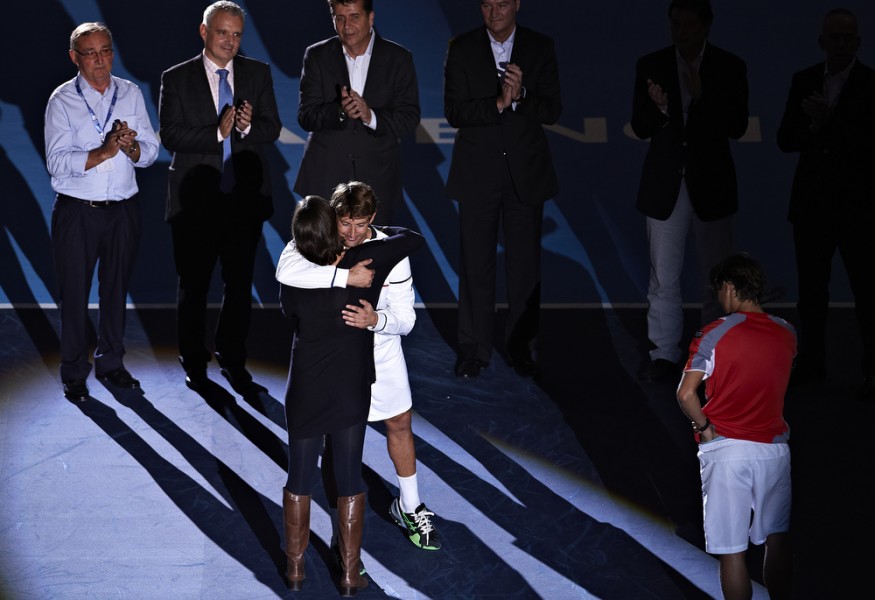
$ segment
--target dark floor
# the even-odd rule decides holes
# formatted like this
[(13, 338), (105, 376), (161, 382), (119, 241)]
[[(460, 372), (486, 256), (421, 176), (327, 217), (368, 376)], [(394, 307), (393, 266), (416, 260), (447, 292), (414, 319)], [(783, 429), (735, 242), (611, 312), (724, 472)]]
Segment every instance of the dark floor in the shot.
[[(421, 495), (434, 511), (446, 546), (438, 552), (419, 551), (386, 516), (396, 483), (380, 425), (369, 428), (365, 452), (369, 498), (363, 557), (372, 581), (360, 598), (579, 598), (632, 599), (707, 598), (719, 595), (715, 560), (702, 551), (701, 513), (695, 445), (674, 398), (674, 383), (644, 384), (635, 377), (644, 349), (644, 312), (640, 309), (544, 309), (539, 354), (543, 373), (538, 383), (518, 378), (498, 356), (480, 378), (465, 382), (452, 375), (454, 310), (418, 309), (418, 324), (405, 343), (413, 391)], [(286, 592), (279, 573), (283, 565), (280, 491), (285, 479), (286, 444), (282, 406), (290, 333), (275, 307), (256, 311), (251, 338), (251, 370), (269, 392), (243, 398), (234, 393), (212, 365), (213, 389), (199, 395), (185, 388), (174, 351), (173, 310), (130, 310), (127, 365), (143, 383), (143, 393), (112, 390), (89, 378), (92, 398), (78, 406), (64, 400), (57, 377), (57, 312), (33, 308), (0, 311), (0, 596), (5, 600), (60, 598), (336, 598), (325, 545), (330, 529), (325, 511), (315, 508), (304, 591)], [(793, 432), (795, 599), (853, 598), (867, 585), (874, 527), (867, 495), (873, 481), (873, 455), (866, 431), (875, 407), (854, 401), (859, 350), (851, 309), (832, 309), (830, 375), (823, 384), (789, 391), (785, 413)], [(689, 336), (696, 330), (695, 311), (688, 311)], [(751, 563), (761, 560), (762, 548), (751, 548)], [(791, 309), (773, 311), (792, 320)], [(767, 597), (759, 585), (754, 597)]]

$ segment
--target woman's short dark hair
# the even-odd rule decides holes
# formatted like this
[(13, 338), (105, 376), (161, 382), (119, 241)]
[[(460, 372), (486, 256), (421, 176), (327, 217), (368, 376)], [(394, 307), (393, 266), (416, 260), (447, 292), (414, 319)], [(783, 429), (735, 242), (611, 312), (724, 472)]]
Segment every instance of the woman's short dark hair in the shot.
[(757, 261), (752, 258), (748, 253), (743, 252), (729, 257), (725, 259), (711, 269), (710, 276), (710, 285), (715, 292), (721, 287), (724, 282), (729, 282), (734, 286), (738, 299), (742, 301), (750, 301), (760, 305), (765, 288), (766, 280), (764, 271)]
[(310, 195), (304, 198), (297, 206), (292, 220), (292, 236), (295, 241), (297, 249), (304, 258), (318, 265), (328, 265), (333, 264), (344, 249), (337, 228), (336, 215), (334, 210), (324, 198)]

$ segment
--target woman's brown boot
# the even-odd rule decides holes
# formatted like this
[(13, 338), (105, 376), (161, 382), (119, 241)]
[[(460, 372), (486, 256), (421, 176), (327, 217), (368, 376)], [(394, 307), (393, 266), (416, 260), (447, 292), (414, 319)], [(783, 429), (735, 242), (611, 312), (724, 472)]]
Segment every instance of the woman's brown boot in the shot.
[(309, 543), (310, 521), (310, 509), (311, 495), (303, 496), (294, 494), (284, 489), (283, 494), (283, 507), (285, 530), (287, 565), (286, 576), (286, 586), (293, 591), (299, 591), (305, 578), (304, 563), (304, 553)]
[(338, 497), (339, 537), (339, 545), (342, 572), (339, 585), (341, 596), (346, 597), (355, 596), (360, 588), (365, 588), (368, 584), (367, 579), (360, 575), (361, 548), (363, 532), (365, 504), (365, 492), (352, 496)]

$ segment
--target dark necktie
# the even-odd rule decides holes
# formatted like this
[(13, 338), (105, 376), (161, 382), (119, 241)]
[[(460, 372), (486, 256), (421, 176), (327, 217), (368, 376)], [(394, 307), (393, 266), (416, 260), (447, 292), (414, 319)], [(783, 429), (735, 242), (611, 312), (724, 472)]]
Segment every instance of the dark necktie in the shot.
[[(223, 140), (223, 163), (222, 174), (220, 182), (220, 191), (228, 193), (232, 190), (234, 183), (234, 170), (231, 161), (231, 139), (231, 134)], [(218, 115), (221, 116), (226, 106), (233, 106), (233, 93), (227, 78), (229, 73), (227, 69), (218, 69), (216, 72), (220, 78), (219, 84)]]

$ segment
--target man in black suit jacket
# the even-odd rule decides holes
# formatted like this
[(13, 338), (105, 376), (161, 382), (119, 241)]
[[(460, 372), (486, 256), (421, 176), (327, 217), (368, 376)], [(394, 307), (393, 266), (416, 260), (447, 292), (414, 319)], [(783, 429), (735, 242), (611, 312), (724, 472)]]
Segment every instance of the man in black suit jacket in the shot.
[(825, 377), (825, 335), (832, 258), (838, 248), (850, 281), (863, 343), (863, 383), (858, 390), (858, 399), (875, 400), (875, 294), (871, 279), (875, 257), (871, 238), (875, 223), (875, 72), (855, 58), (860, 41), (856, 16), (845, 9), (834, 9), (824, 17), (819, 43), (826, 56), (826, 60), (794, 74), (783, 118), (777, 134), (778, 146), (785, 152), (800, 152), (792, 188), (788, 218), (793, 225), (798, 281), (798, 310), (800, 321), (800, 353), (790, 381), (801, 383)]
[(459, 288), (458, 360), (455, 373), (463, 378), (476, 377), (488, 364), (492, 355), (495, 302), (496, 264), (499, 222), (503, 223), (508, 309), (505, 342), (508, 360), (521, 376), (534, 376), (538, 370), (532, 352), (539, 325), (541, 233), (544, 202), (558, 194), (558, 184), (543, 124), (554, 124), (562, 113), (558, 65), (553, 39), (516, 24), (520, 1), (484, 0), (480, 3), (485, 25), (452, 39), (446, 56), (444, 79), (445, 115), (449, 124), (457, 129), (447, 186), (448, 196), (458, 200), (461, 246)]
[[(742, 137), (748, 125), (748, 88), (745, 63), (738, 57), (707, 42), (713, 14), (708, 0), (673, 0), (668, 9), (673, 45), (639, 58), (636, 67), (631, 126), (637, 137), (650, 140), (641, 175), (636, 208), (646, 216), (650, 261), (650, 279), (648, 293), (648, 335), (653, 347), (639, 377), (651, 381), (680, 376), (678, 362), (682, 355), (680, 345), (683, 329), (681, 279), (687, 235), (691, 228), (696, 240), (703, 289), (707, 287), (709, 269), (731, 253), (732, 245), (731, 217), (737, 210), (737, 181), (728, 140)], [(723, 314), (711, 291), (703, 292), (702, 323), (708, 323)]]
[[(218, 260), (224, 284), (223, 304), (215, 333), (215, 352), (223, 374), (237, 391), (251, 389), (252, 379), (245, 367), (246, 343), (251, 315), (251, 292), (256, 248), (261, 236), (263, 222), (272, 214), (271, 187), (263, 146), (275, 142), (281, 129), (269, 65), (237, 55), (244, 26), (244, 12), (234, 2), (219, 1), (206, 8), (199, 32), (205, 44), (203, 53), (162, 73), (159, 111), (161, 144), (174, 155), (170, 166), (166, 218), (172, 228), (175, 262), (178, 274), (178, 331), (180, 360), (186, 372), (186, 384), (193, 389), (202, 389), (207, 383), (206, 366), (212, 357), (205, 342), (207, 293)], [(226, 105), (223, 94), (222, 74), (231, 87)], [(230, 158), (222, 157), (226, 143), (230, 143)]]
[(294, 189), (300, 196), (317, 195), (328, 198), (339, 183), (355, 180), (367, 183), (374, 191), (380, 204), (374, 224), (391, 224), (394, 209), (403, 204), (400, 137), (414, 132), (421, 119), (416, 75), (411, 53), (401, 46), (378, 36), (373, 30), (374, 16), (372, 0), (328, 0), (331, 15), (338, 35), (309, 46), (305, 52), (300, 84), (299, 123), (309, 134)]

